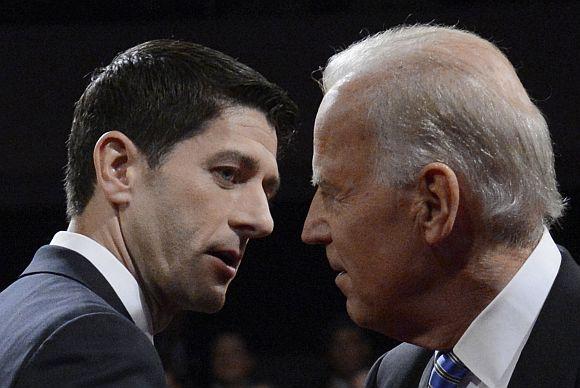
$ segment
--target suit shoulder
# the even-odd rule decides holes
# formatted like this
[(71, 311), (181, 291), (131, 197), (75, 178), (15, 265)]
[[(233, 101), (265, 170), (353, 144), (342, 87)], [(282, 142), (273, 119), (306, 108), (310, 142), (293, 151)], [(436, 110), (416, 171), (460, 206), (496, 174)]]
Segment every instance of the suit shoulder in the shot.
[(150, 341), (134, 324), (118, 314), (109, 312), (92, 312), (77, 317), (63, 324), (44, 340), (25, 362), (17, 376), (15, 387), (26, 387), (33, 383), (40, 386), (48, 385), (52, 382), (59, 381), (59, 386), (68, 387), (84, 386), (99, 387), (111, 386), (120, 387), (164, 387), (163, 370), (155, 349)]
[(380, 357), (372, 367), (367, 378), (366, 388), (377, 387), (397, 387), (418, 386), (422, 374), (428, 362), (432, 355), (432, 352), (423, 348), (407, 343), (402, 343)]
[[(80, 282), (61, 275), (49, 273), (39, 273), (20, 278), (0, 294), (0, 310), (13, 314), (15, 318), (24, 313), (34, 312), (33, 317), (49, 311), (51, 316), (74, 311), (95, 309), (96, 311), (107, 310), (115, 311), (111, 306), (95, 293)], [(30, 315), (27, 319), (31, 319)]]
[(117, 312), (100, 297), (77, 281), (62, 276), (46, 273), (20, 278), (0, 294), (0, 310), (3, 318), (0, 324), (0, 346), (3, 350), (0, 354), (0, 381), (11, 381), (21, 366), (40, 345), (60, 327), (84, 315), (92, 313), (106, 313), (115, 314), (130, 323), (130, 321)]
[(386, 353), (380, 358), (381, 362), (380, 369), (388, 370), (395, 368), (401, 368), (401, 366), (414, 364), (419, 360), (431, 358), (432, 352), (418, 346), (407, 343), (402, 343)]
[(0, 325), (0, 345), (7, 345), (4, 340), (12, 338), (18, 338), (18, 342), (37, 342), (43, 339), (64, 323), (91, 312), (107, 312), (120, 314), (100, 297), (82, 284), (74, 280), (61, 276), (50, 274), (37, 274), (19, 279), (0, 294), (0, 309), (4, 318)]

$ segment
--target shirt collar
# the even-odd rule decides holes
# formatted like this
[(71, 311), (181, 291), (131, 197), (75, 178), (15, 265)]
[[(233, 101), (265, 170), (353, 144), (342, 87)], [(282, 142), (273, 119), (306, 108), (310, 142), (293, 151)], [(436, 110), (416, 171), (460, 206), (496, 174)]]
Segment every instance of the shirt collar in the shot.
[(66, 231), (59, 231), (53, 238), (50, 244), (70, 249), (82, 255), (95, 266), (98, 271), (102, 274), (118, 296), (138, 328), (144, 332), (151, 342), (153, 342), (153, 335), (151, 315), (145, 302), (144, 296), (136, 280), (128, 270), (109, 250), (90, 238), (84, 235)]
[(520, 355), (555, 279), (561, 262), (561, 254), (546, 228), (540, 241), (529, 257), (511, 280), (489, 305), (477, 316), (460, 339), (454, 348), (454, 352), (476, 377), (489, 387), (503, 387), (507, 386)]

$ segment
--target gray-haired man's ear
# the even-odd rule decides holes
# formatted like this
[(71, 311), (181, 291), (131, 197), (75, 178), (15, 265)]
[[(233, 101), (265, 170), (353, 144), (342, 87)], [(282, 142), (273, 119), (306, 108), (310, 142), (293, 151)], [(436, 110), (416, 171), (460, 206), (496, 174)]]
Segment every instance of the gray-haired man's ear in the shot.
[(436, 162), (426, 165), (422, 170), (419, 176), (419, 183), (418, 187), (419, 193), (420, 209), (418, 215), (418, 220), (423, 231), (425, 240), (429, 245), (433, 245), (437, 244), (447, 237), (451, 232), (454, 226), (457, 216), (460, 200), (458, 179), (453, 170), (443, 163)]

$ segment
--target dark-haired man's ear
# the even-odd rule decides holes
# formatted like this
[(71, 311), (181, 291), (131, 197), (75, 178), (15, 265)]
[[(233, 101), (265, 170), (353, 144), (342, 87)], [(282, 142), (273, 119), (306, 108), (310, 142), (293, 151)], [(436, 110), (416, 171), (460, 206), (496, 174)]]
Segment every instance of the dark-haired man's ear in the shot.
[(460, 199), (458, 179), (453, 170), (443, 163), (436, 162), (429, 164), (423, 168), (419, 176), (419, 194), (420, 206), (419, 219), (425, 240), (430, 245), (434, 245), (440, 242), (450, 234), (456, 221)]
[(94, 147), (93, 158), (96, 174), (97, 185), (102, 191), (105, 197), (111, 204), (119, 206), (129, 203), (131, 199), (132, 185), (139, 167), (142, 157), (139, 151), (133, 142), (125, 135), (118, 131), (110, 131), (102, 135)]

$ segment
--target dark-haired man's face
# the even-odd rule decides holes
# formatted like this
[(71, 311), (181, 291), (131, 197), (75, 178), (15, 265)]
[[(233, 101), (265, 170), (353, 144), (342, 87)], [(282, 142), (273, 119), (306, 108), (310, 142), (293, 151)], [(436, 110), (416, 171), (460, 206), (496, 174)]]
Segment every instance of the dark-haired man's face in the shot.
[(276, 158), (277, 138), (274, 130), (262, 113), (253, 109), (237, 107), (225, 110), (221, 116), (209, 122), (204, 131), (192, 138), (180, 142), (166, 157), (161, 166), (146, 175), (135, 189), (134, 198), (121, 219), (122, 232), (142, 288), (153, 304), (162, 308), (169, 306), (179, 310), (214, 312), (223, 307), (227, 287), (236, 274), (249, 239), (267, 236), (272, 232), (273, 222), (269, 209), (268, 201), (276, 192), (279, 180)]

